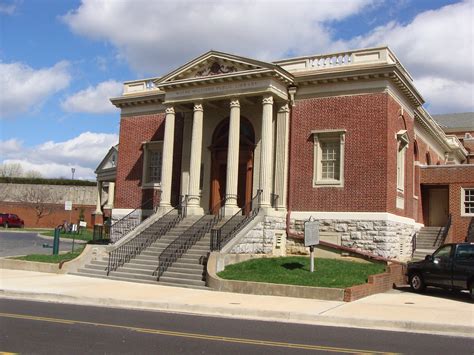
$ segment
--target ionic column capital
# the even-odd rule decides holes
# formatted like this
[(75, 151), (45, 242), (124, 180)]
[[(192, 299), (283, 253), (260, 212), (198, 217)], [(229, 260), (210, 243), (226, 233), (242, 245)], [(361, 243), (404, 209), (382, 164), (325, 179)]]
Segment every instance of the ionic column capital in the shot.
[(240, 103), (238, 99), (236, 98), (232, 98), (230, 101), (230, 108), (236, 107), (240, 107)]
[(168, 106), (167, 108), (166, 106), (165, 113), (168, 114), (175, 114), (175, 111), (173, 106)]
[(288, 103), (283, 104), (279, 109), (278, 112), (281, 113), (288, 113), (290, 110)]
[(194, 103), (193, 110), (194, 112), (198, 111), (203, 112), (203, 104), (198, 102), (199, 103)]
[(266, 95), (268, 96), (264, 96), (262, 100), (262, 104), (265, 105), (273, 105), (274, 102), (273, 97), (272, 95)]

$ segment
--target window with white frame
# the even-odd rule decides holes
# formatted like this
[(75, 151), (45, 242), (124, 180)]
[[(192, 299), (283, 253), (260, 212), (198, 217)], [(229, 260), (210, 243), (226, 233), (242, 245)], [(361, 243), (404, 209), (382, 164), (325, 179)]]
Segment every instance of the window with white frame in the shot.
[(405, 181), (405, 160), (406, 150), (408, 147), (409, 139), (406, 130), (402, 130), (397, 133), (397, 139), (398, 143), (397, 152), (397, 189), (400, 193), (404, 191)]
[(461, 213), (461, 215), (468, 216), (474, 216), (474, 187), (472, 188), (462, 188), (461, 194), (462, 198)]
[(314, 142), (314, 159), (313, 182), (313, 186), (343, 186), (344, 176), (344, 156), (345, 130), (328, 130), (324, 131), (312, 131)]
[(161, 180), (162, 158), (162, 141), (153, 141), (151, 142), (145, 142), (143, 145), (144, 156), (143, 175), (143, 186), (147, 187), (151, 187), (160, 186)]

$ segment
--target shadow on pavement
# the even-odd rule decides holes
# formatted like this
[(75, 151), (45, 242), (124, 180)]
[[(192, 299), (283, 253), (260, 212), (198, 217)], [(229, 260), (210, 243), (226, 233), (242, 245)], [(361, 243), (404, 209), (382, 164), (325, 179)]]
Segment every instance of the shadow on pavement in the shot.
[[(446, 299), (468, 303), (472, 303), (474, 302), (470, 297), (469, 291), (450, 291), (450, 290), (433, 287), (427, 287), (423, 293), (418, 293), (420, 294), (428, 296)], [(400, 286), (393, 288), (401, 292), (406, 292), (415, 294), (419, 294), (413, 291), (408, 285), (406, 286)]]

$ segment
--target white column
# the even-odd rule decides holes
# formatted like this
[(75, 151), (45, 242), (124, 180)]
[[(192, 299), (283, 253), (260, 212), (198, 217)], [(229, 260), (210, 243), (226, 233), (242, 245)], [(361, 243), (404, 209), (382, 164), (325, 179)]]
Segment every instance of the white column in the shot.
[(288, 104), (284, 104), (280, 108), (277, 114), (276, 150), (275, 155), (275, 192), (278, 196), (276, 203), (276, 208), (283, 210), (286, 208), (287, 191), (288, 163), (289, 147), (289, 114), (290, 110)]
[(263, 104), (262, 113), (261, 151), (260, 168), (260, 189), (262, 189), (261, 202), (261, 207), (271, 207), (270, 198), (272, 187), (272, 149), (273, 131), (272, 127), (273, 113), (273, 97), (270, 95), (263, 97), (262, 104)]
[(97, 183), (97, 197), (95, 214), (97, 215), (98, 214), (102, 215), (101, 206), (101, 197), (102, 187), (102, 183), (103, 182), (99, 181)]
[(238, 99), (231, 99), (230, 104), (230, 111), (229, 134), (227, 158), (226, 187), (226, 196), (225, 211), (226, 215), (233, 215), (238, 209), (237, 203), (238, 183), (239, 153), (240, 127), (240, 104)]
[(170, 208), (171, 204), (171, 190), (172, 180), (173, 158), (174, 135), (175, 123), (175, 112), (173, 107), (167, 107), (166, 110), (164, 140), (163, 145), (162, 162), (161, 185), (161, 196), (160, 207)]
[(107, 207), (110, 209), (112, 209), (114, 205), (115, 184), (115, 182), (109, 182), (108, 195)]
[(195, 103), (193, 110), (192, 136), (191, 141), (191, 154), (190, 169), (189, 184), (188, 207), (187, 212), (191, 215), (199, 215), (204, 213), (202, 208), (200, 205), (200, 179), (201, 163), (202, 145), (203, 123), (203, 105), (200, 103)]

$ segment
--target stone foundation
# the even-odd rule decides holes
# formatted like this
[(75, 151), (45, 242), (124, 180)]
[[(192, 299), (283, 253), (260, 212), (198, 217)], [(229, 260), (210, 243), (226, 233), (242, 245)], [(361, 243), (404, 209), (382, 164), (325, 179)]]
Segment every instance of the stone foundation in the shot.
[[(335, 220), (326, 219), (324, 220), (319, 220), (321, 239), (325, 240), (330, 237), (330, 239), (341, 240), (340, 245), (390, 259), (407, 260), (411, 258), (412, 246), (412, 238), (417, 229), (415, 225), (408, 224), (395, 221), (383, 220)], [(287, 254), (308, 254), (308, 248), (305, 248), (302, 240), (287, 240)], [(299, 234), (304, 234), (304, 220), (293, 219), (290, 221), (292, 230)]]
[(237, 244), (232, 247), (229, 253), (238, 254), (264, 254), (285, 255), (286, 225), (286, 218), (269, 216), (264, 216), (264, 220), (260, 222), (242, 238), (240, 240)]
[[(412, 238), (417, 229), (416, 225), (387, 220), (367, 220), (319, 219), (320, 227), (320, 239), (327, 242), (366, 252), (389, 259), (395, 259), (403, 261), (410, 259), (412, 250)], [(264, 216), (264, 220), (260, 222), (234, 245), (229, 253), (238, 254), (272, 254), (276, 256), (291, 255), (309, 255), (309, 248), (304, 247), (304, 240), (286, 239), (286, 219), (282, 217)], [(290, 229), (296, 233), (303, 235), (305, 219), (290, 219)]]

